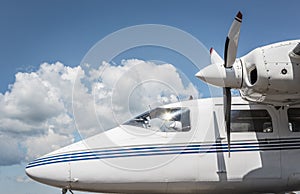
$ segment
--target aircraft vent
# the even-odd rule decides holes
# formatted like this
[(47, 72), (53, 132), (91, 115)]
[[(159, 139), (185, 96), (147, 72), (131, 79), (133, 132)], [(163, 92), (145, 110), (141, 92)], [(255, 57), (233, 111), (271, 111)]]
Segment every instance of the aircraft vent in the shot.
[(256, 67), (254, 68), (250, 71), (250, 83), (253, 85), (256, 83), (258, 78), (257, 71)]

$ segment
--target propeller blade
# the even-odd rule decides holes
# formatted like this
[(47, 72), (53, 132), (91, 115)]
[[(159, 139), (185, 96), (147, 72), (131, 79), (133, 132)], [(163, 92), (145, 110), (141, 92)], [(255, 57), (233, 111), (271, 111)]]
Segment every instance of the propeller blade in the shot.
[(224, 58), (225, 64), (223, 65), (227, 68), (231, 68), (234, 63), (236, 59), (237, 50), (240, 32), (240, 29), (242, 21), (242, 13), (240, 12), (238, 12), (232, 24), (225, 42)]
[(224, 114), (226, 125), (227, 138), (228, 144), (228, 148), (229, 156), (230, 158), (230, 146), (231, 138), (230, 140), (231, 118), (231, 93), (230, 88), (226, 87), (227, 88), (223, 88), (223, 92), (224, 98), (223, 96), (224, 102)]
[(224, 62), (220, 55), (212, 48), (210, 50), (211, 62), (212, 64), (219, 63), (223, 63), (224, 65)]

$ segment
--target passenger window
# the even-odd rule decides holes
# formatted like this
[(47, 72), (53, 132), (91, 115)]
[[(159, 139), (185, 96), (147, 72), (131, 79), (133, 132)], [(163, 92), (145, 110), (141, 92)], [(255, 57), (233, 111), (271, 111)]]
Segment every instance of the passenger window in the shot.
[(272, 121), (268, 111), (264, 110), (232, 110), (231, 113), (231, 131), (234, 132), (254, 132), (269, 133), (273, 132)]
[(289, 109), (288, 110), (288, 114), (289, 130), (292, 132), (300, 132), (300, 108), (291, 108)]

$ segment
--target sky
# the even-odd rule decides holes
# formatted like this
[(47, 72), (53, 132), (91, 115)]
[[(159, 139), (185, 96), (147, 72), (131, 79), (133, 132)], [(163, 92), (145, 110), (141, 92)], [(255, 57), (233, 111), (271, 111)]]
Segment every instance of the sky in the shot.
[[(155, 106), (186, 99), (191, 95), (195, 97), (206, 97), (213, 96), (206, 85), (193, 76), (199, 69), (209, 64), (208, 49), (212, 46), (222, 57), (224, 50), (225, 38), (235, 15), (239, 10), (244, 14), (237, 56), (243, 56), (256, 47), (280, 41), (300, 38), (300, 27), (297, 22), (299, 1), (295, 0), (281, 1), (261, 0), (241, 1), (192, 1), (166, 0), (162, 1), (106, 0), (73, 1), (69, 0), (57, 0), (45, 1), (31, 0), (25, 1), (1, 0), (0, 13), (0, 108), (0, 193), (23, 194), (51, 193), (60, 192), (57, 188), (52, 188), (35, 182), (26, 177), (23, 169), (29, 161), (61, 147), (121, 123), (132, 116), (145, 110), (148, 105)], [(127, 42), (132, 43), (130, 37), (124, 35), (127, 29), (137, 32), (140, 26), (144, 31), (136, 36), (134, 40), (159, 42), (155, 45), (131, 47), (112, 56), (109, 61), (101, 60), (106, 50), (110, 55), (110, 49), (118, 49)], [(189, 50), (186, 54), (194, 54), (199, 60), (200, 64), (193, 64), (193, 60), (177, 50), (182, 48)], [(172, 40), (177, 43), (169, 49), (159, 45)], [(198, 41), (199, 50), (194, 49), (193, 45), (188, 42), (192, 39)], [(164, 37), (159, 31), (166, 28), (171, 35)], [(178, 38), (171, 39), (175, 33), (179, 33)], [(153, 30), (149, 37), (147, 29)], [(111, 39), (117, 42), (104, 42)], [(123, 99), (127, 99), (126, 107)], [(116, 38), (119, 34), (121, 39)], [(89, 63), (94, 60), (95, 64)]]

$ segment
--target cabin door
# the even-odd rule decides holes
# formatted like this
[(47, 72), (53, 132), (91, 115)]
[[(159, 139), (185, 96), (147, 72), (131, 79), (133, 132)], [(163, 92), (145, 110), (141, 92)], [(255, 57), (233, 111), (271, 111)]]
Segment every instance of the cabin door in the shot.
[[(265, 106), (261, 106), (257, 105), (252, 107), (247, 106), (247, 107), (241, 105), (239, 106), (233, 106), (231, 114), (231, 142), (230, 157), (229, 152), (225, 153), (225, 160), (227, 180), (250, 180), (262, 178), (263, 179), (276, 179), (281, 177), (281, 161), (280, 148), (277, 146), (279, 141), (278, 136), (278, 114), (276, 110)], [(222, 142), (227, 145), (227, 137)]]

